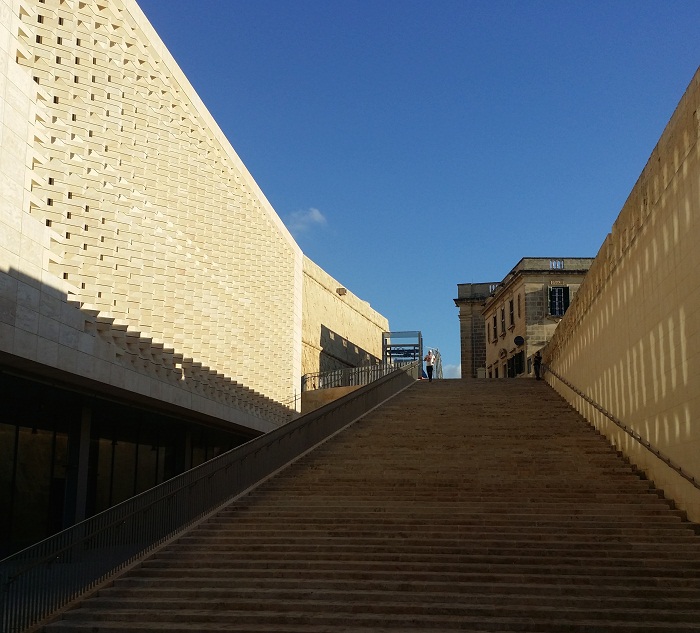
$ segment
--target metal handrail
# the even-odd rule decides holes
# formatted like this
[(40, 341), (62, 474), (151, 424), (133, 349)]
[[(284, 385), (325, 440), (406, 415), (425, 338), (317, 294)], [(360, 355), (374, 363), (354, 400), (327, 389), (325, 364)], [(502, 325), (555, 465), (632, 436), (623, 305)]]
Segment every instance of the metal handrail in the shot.
[(401, 365), (394, 363), (387, 363), (346, 368), (335, 370), (305, 374), (302, 378), (302, 392), (320, 389), (350, 386), (366, 385), (397, 369)]
[(123, 569), (238, 496), (417, 380), (420, 368), (418, 362), (398, 369), (374, 382), (167, 481), (149, 490), (0, 561), (0, 632), (18, 633), (36, 624)]
[(610, 420), (623, 431), (687, 481), (693, 485), (696, 489), (700, 490), (700, 482), (693, 476), (684, 471), (682, 467), (674, 462), (674, 461), (652, 445), (649, 441), (633, 429), (624, 424), (621, 420), (609, 412), (604, 408), (558, 373), (549, 367), (543, 364), (542, 367), (579, 396)]

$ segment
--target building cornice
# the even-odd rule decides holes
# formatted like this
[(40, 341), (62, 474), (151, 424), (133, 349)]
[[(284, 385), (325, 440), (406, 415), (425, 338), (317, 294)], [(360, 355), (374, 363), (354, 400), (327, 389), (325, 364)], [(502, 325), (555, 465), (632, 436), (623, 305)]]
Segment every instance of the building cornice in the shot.
[(520, 280), (526, 281), (529, 277), (554, 276), (564, 276), (585, 275), (593, 261), (593, 258), (522, 258), (498, 285), (495, 290), (485, 301), (485, 307), (498, 301)]

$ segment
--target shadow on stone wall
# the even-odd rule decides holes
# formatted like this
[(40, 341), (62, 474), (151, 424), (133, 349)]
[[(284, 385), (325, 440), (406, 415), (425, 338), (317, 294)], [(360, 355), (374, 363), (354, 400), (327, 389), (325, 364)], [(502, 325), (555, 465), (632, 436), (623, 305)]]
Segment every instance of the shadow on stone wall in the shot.
[(319, 354), (319, 371), (324, 372), (347, 368), (357, 367), (375, 364), (382, 360), (325, 326), (321, 325), (319, 345), (321, 350)]
[(9, 273), (0, 272), (0, 350), (13, 355), (18, 360), (6, 359), (9, 365), (22, 359), (36, 363), (48, 372), (64, 372), (67, 382), (79, 377), (97, 382), (106, 387), (121, 389), (168, 403), (186, 407), (196, 401), (200, 404), (196, 411), (214, 416), (216, 405), (234, 409), (279, 425), (296, 417), (294, 411), (261, 394), (238, 383), (229, 377), (119, 322), (114, 318), (101, 315), (100, 311), (70, 298), (65, 292), (41, 282), (12, 268)]
[(696, 522), (700, 521), (700, 387), (700, 283), (698, 254), (700, 203), (698, 184), (700, 177), (700, 70), (697, 71), (645, 166), (544, 354), (544, 362), (552, 368), (550, 383), (625, 456)]

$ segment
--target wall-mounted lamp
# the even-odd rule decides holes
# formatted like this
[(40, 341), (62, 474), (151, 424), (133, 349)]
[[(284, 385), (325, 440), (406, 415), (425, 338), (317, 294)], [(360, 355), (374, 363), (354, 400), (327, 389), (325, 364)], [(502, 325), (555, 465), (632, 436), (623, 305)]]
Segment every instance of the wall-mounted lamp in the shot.
[(347, 294), (347, 289), (343, 287), (340, 287), (336, 289), (336, 291), (339, 296), (343, 296)]

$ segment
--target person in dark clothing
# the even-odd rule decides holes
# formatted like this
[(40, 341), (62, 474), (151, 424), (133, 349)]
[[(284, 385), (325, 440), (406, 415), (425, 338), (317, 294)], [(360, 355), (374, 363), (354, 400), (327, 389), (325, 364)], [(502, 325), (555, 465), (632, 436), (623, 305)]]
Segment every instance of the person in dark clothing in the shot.
[(533, 365), (536, 381), (541, 379), (540, 373), (541, 369), (541, 365), (542, 359), (541, 354), (538, 350), (534, 356), (533, 361)]

